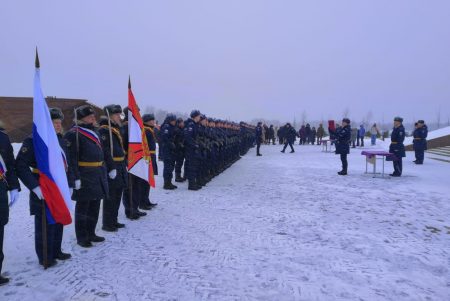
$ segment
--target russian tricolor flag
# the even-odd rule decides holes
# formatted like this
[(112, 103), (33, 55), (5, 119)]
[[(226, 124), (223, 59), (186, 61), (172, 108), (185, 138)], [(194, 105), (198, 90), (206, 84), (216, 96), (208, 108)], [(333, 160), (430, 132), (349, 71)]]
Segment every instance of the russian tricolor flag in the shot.
[(48, 107), (42, 93), (40, 81), (39, 58), (36, 50), (36, 68), (34, 82), (33, 115), (33, 128), (32, 132), (34, 149), (37, 165), (39, 172), (39, 183), (48, 209), (47, 214), (50, 223), (59, 223), (65, 225), (69, 225), (72, 221), (69, 209), (71, 206), (71, 199), (63, 156), (64, 153), (60, 146), (51, 118)]

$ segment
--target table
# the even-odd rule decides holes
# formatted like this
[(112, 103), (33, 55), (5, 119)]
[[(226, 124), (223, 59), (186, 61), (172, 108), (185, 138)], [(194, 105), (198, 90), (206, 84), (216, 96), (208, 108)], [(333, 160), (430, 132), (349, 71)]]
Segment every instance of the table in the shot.
[[(396, 159), (395, 155), (386, 151), (378, 150), (367, 150), (361, 152), (361, 155), (365, 155), (366, 157), (366, 169), (365, 174), (369, 173), (368, 170), (368, 163), (373, 163), (373, 171), (370, 173), (373, 174), (373, 177), (376, 177), (376, 174), (380, 174), (383, 179), (385, 175), (384, 171), (385, 159), (389, 158), (393, 160), (397, 160)], [(382, 162), (382, 171), (381, 173), (376, 171), (377, 160), (381, 160)], [(369, 161), (373, 160), (373, 162)]]
[[(332, 146), (336, 140), (332, 139), (323, 139), (322, 142), (322, 151), (325, 152), (332, 152)], [(328, 145), (330, 146), (328, 151)]]

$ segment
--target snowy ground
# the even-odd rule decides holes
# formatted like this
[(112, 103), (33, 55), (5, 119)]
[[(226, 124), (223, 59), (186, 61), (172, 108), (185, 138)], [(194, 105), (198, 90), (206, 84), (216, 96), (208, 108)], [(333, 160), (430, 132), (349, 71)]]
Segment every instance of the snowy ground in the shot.
[[(37, 263), (33, 243), (33, 220), (28, 214), (27, 190), (22, 194), (20, 202), (12, 208), (10, 222), (6, 228), (4, 273), (11, 277), (11, 283), (0, 288), (0, 300), (314, 300), (450, 300), (450, 209), (448, 180), (450, 173), (450, 164), (428, 159), (423, 166), (414, 166), (411, 152), (405, 160), (403, 177), (390, 179), (373, 178), (364, 174), (365, 162), (360, 149), (352, 150), (349, 160), (349, 176), (341, 177), (335, 174), (340, 168), (339, 156), (321, 152), (320, 146), (298, 146), (295, 154), (280, 154), (280, 146), (262, 146), (263, 157), (256, 157), (253, 150), (223, 174), (216, 178), (200, 191), (191, 193), (183, 183), (174, 193), (161, 190), (162, 180), (158, 178), (158, 189), (152, 192), (152, 199), (160, 204), (148, 216), (138, 221), (126, 221), (121, 207), (121, 221), (127, 222), (126, 228), (115, 234), (97, 231), (108, 240), (90, 249), (82, 249), (75, 244), (73, 224), (66, 229), (63, 249), (72, 253), (73, 258), (45, 271)], [(392, 172), (392, 166), (388, 162), (387, 171)]]

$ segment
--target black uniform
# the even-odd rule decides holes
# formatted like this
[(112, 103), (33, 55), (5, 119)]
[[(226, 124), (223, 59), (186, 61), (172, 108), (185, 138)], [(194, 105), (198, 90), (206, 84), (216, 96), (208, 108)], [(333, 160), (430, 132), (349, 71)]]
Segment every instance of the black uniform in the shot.
[(284, 153), (288, 145), (289, 145), (291, 149), (291, 153), (295, 152), (293, 146), (293, 144), (297, 135), (296, 131), (292, 126), (288, 125), (286, 125), (285, 128), (285, 136), (284, 142), (285, 142), (282, 152)]
[(428, 129), (426, 125), (421, 126), (423, 127), (419, 127), (414, 130), (413, 137), (414, 138), (413, 143), (413, 147), (415, 152), (415, 156), (416, 160), (414, 162), (417, 164), (423, 164), (424, 158), (424, 153), (426, 149), (427, 151), (427, 140), (426, 140), (428, 132)]
[[(29, 201), (30, 209), (30, 213), (35, 219), (35, 250), (41, 265), (44, 261), (43, 246), (43, 232), (45, 213), (48, 209), (45, 200), (41, 200), (32, 190), (39, 187), (39, 172), (37, 168), (37, 164), (34, 151), (33, 138), (30, 136), (24, 140), (16, 159), (16, 163), (17, 175), (30, 191)], [(63, 232), (63, 225), (58, 223), (51, 223), (50, 219), (45, 219), (45, 225), (47, 236), (47, 256), (46, 261), (49, 263), (53, 262), (62, 252), (61, 248)], [(69, 187), (74, 188), (74, 175), (71, 168), (69, 156), (66, 144), (61, 134), (57, 134), (58, 140), (69, 164), (66, 168)]]
[(184, 130), (180, 126), (176, 126), (175, 129), (174, 137), (175, 149), (175, 169), (176, 181), (179, 182), (183, 182), (184, 180), (181, 175), (184, 162), (185, 158), (184, 135)]
[(3, 132), (4, 128), (0, 128), (0, 155), (2, 160), (0, 164), (0, 274), (1, 274), (3, 259), (4, 259), (3, 248), (4, 231), (4, 227), (8, 222), (9, 218), (9, 214), (8, 197), (7, 192), (11, 190), (20, 190), (20, 186), (15, 170), (15, 164), (13, 150), (9, 138), (7, 134)]
[(164, 164), (163, 176), (165, 184), (171, 183), (172, 178), (175, 165), (175, 152), (176, 148), (175, 143), (175, 126), (170, 124), (169, 122), (165, 122), (161, 127), (160, 138), (162, 146), (162, 152)]
[(198, 125), (193, 119), (189, 118), (185, 123), (184, 133), (185, 153), (185, 169), (186, 173), (189, 183), (189, 188), (194, 189), (198, 189), (199, 187), (197, 183), (196, 183), (199, 172), (199, 147), (197, 140), (198, 136)]
[(336, 130), (335, 134), (336, 140), (336, 146), (335, 144), (336, 149), (335, 153), (340, 155), (341, 162), (342, 164), (342, 171), (339, 173), (344, 175), (347, 174), (348, 165), (347, 156), (349, 154), (350, 150), (351, 131), (351, 127), (348, 123), (346, 126), (340, 127)]
[[(128, 185), (128, 175), (126, 167), (124, 145), (122, 135), (119, 126), (111, 121), (111, 136), (110, 135), (109, 124), (102, 124), (99, 130), (99, 132), (103, 145), (103, 153), (106, 160), (106, 164), (108, 173), (116, 169), (116, 175), (114, 179), (111, 179), (108, 175), (108, 182), (109, 194), (108, 198), (105, 198), (103, 202), (103, 226), (104, 230), (114, 231), (119, 224), (118, 221), (118, 212), (124, 188)], [(112, 137), (112, 158), (111, 155), (111, 139)]]
[(104, 154), (102, 141), (93, 125), (89, 124), (82, 124), (74, 127), (65, 135), (69, 152), (70, 167), (72, 166), (76, 180), (81, 180), (81, 188), (74, 191), (73, 198), (76, 202), (75, 215), (75, 229), (77, 240), (80, 245), (85, 245), (89, 246), (92, 241), (98, 241), (95, 231), (98, 219), (101, 199), (108, 198), (108, 192), (109, 192)]
[(257, 155), (258, 156), (260, 156), (260, 148), (262, 141), (263, 143), (262, 132), (262, 126), (260, 125), (258, 125), (255, 130), (255, 135), (256, 143), (257, 149), (256, 147)]
[(391, 135), (391, 143), (389, 148), (389, 152), (394, 154), (396, 156), (393, 160), (394, 173), (390, 175), (395, 176), (401, 176), (402, 172), (402, 158), (406, 156), (404, 144), (403, 144), (405, 136), (405, 130), (403, 125), (399, 125), (401, 126), (395, 127), (393, 129)]
[[(144, 126), (144, 128), (149, 149), (152, 166), (154, 175), (158, 175), (158, 170), (156, 154), (156, 140), (155, 127)], [(142, 195), (140, 199), (140, 203), (139, 205), (141, 209), (150, 209), (153, 204), (151, 203), (149, 198), (150, 192), (150, 186), (148, 182), (143, 181), (142, 186), (143, 184), (142, 190), (141, 188)]]

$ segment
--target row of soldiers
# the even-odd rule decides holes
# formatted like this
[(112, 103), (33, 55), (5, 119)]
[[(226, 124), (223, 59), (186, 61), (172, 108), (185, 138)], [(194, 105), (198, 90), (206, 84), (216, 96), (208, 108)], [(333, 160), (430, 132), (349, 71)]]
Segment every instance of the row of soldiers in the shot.
[[(188, 180), (188, 190), (199, 190), (204, 186), (212, 179), (234, 163), (252, 147), (254, 143), (254, 131), (253, 127), (243, 122), (238, 124), (217, 119), (209, 118), (202, 114), (197, 110), (193, 110), (186, 121), (172, 114), (168, 114), (164, 122), (161, 126), (159, 138), (161, 150), (161, 155), (164, 162), (164, 168), (163, 172), (164, 184), (163, 189), (172, 190), (178, 187), (172, 183), (173, 173), (175, 170), (175, 182), (182, 182)], [(181, 173), (184, 165), (184, 174)]]
[[(126, 226), (118, 220), (118, 212), (122, 201), (127, 219), (136, 220), (146, 215), (145, 210), (150, 210), (158, 204), (149, 201), (150, 186), (148, 182), (128, 172), (127, 167), (128, 132), (128, 108), (122, 109), (120, 105), (108, 105), (103, 109), (106, 115), (97, 120), (94, 108), (88, 105), (75, 108), (75, 121), (72, 127), (65, 132), (62, 126), (64, 115), (59, 108), (50, 108), (50, 114), (65, 160), (66, 173), (72, 199), (76, 201), (75, 210), (75, 232), (78, 245), (85, 248), (93, 247), (93, 243), (103, 242), (105, 238), (96, 234), (101, 204), (103, 199), (103, 213), (102, 230), (109, 232), (115, 232)], [(177, 187), (171, 183), (175, 167), (177, 182), (189, 179), (189, 190), (197, 190), (247, 152), (254, 143), (254, 127), (243, 122), (239, 124), (207, 118), (197, 110), (193, 110), (187, 121), (178, 120), (172, 113), (168, 115), (158, 134), (153, 114), (144, 114), (142, 118), (154, 173), (158, 174), (156, 147), (158, 140), (162, 152), (164, 164), (164, 188), (169, 190)], [(64, 225), (52, 222), (47, 215), (48, 208), (39, 184), (40, 173), (37, 165), (32, 136), (25, 139), (15, 159), (9, 138), (1, 128), (0, 130), (0, 273), (3, 260), (3, 241), (4, 227), (8, 221), (9, 208), (18, 198), (20, 189), (19, 178), (29, 190), (30, 213), (34, 216), (35, 234), (35, 250), (40, 264), (46, 268), (53, 266), (60, 260), (67, 260), (72, 256), (61, 249)], [(0, 275), (0, 285), (10, 281)], [(184, 177), (180, 174), (184, 164)], [(10, 195), (8, 204), (8, 190)]]

